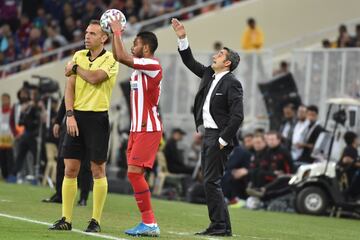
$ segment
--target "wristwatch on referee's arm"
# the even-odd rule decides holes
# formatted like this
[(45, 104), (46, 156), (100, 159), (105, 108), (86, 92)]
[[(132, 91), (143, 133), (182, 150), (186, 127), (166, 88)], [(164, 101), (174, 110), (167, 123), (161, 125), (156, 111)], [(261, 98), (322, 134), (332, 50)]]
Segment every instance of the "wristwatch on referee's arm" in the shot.
[(74, 111), (72, 110), (67, 110), (66, 113), (66, 117), (70, 117), (74, 116)]
[(74, 64), (72, 68), (72, 72), (75, 74), (77, 74), (77, 72), (78, 64)]

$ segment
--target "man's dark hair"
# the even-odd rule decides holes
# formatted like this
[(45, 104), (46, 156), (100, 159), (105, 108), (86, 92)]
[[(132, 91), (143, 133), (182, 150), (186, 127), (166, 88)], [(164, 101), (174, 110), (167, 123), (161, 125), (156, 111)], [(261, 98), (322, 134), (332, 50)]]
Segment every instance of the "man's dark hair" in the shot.
[(95, 19), (92, 19), (89, 24), (90, 25), (91, 24), (100, 25), (100, 21)]
[(344, 134), (344, 138), (346, 145), (352, 145), (354, 141), (357, 137), (357, 134), (351, 131), (349, 131)]
[(247, 21), (248, 25), (255, 25), (256, 23), (254, 18), (249, 18)]
[(228, 59), (231, 63), (230, 68), (230, 72), (231, 72), (236, 69), (236, 68), (238, 65), (240, 61), (240, 57), (238, 53), (226, 47), (222, 48), (224, 49), (228, 52), (226, 56), (227, 56), (226, 59), (227, 61)]
[(8, 93), (4, 93), (0, 96), (5, 97), (7, 97), (9, 100), (11, 98), (9, 94)]
[(265, 134), (268, 135), (274, 135), (278, 138), (277, 139), (281, 140), (282, 138), (281, 134), (277, 131), (273, 130), (270, 131)]
[[(96, 19), (92, 19), (91, 21), (90, 19), (89, 25), (97, 25), (101, 26), (100, 21)], [(105, 33), (109, 38), (109, 33), (106, 32), (102, 30), (102, 27), (101, 29), (103, 33)]]
[(155, 53), (156, 50), (158, 46), (158, 41), (156, 35), (153, 33), (148, 31), (144, 31), (137, 34), (137, 36), (141, 39), (144, 45), (148, 45), (152, 54)]
[(318, 107), (314, 105), (311, 105), (307, 107), (307, 111), (311, 111), (317, 113), (318, 115)]

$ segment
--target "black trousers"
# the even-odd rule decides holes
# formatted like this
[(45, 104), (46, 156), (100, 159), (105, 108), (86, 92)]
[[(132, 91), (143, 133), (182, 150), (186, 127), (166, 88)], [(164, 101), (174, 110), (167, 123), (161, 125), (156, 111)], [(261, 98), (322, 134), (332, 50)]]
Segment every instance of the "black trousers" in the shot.
[(18, 144), (18, 153), (16, 157), (15, 166), (13, 167), (12, 174), (16, 177), (17, 173), (21, 171), (24, 165), (26, 158), (27, 153), (30, 151), (35, 159), (36, 158), (37, 150), (37, 145), (36, 136), (32, 134), (25, 132), (20, 138)]
[(204, 184), (209, 217), (211, 222), (209, 228), (214, 229), (231, 230), (230, 218), (227, 206), (224, 200), (224, 196), (222, 191), (221, 182), (224, 172), (225, 166), (228, 156), (229, 152), (226, 148), (221, 150), (220, 145), (218, 141), (219, 137), (219, 130), (213, 129), (205, 129), (204, 142), (203, 141), (201, 164), (204, 181)]
[(3, 148), (5, 149), (0, 149), (0, 165), (2, 176), (5, 180), (7, 178), (13, 166), (13, 149), (11, 148)]

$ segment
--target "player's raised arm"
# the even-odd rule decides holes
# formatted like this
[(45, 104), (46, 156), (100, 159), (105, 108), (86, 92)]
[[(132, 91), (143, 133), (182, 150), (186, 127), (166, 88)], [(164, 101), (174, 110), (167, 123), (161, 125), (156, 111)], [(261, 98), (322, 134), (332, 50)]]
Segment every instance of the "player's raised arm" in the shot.
[(133, 56), (127, 52), (123, 43), (122, 38), (122, 33), (124, 29), (119, 20), (119, 19), (116, 18), (109, 22), (109, 24), (113, 33), (112, 41), (112, 49), (114, 58), (121, 63), (122, 63), (132, 68), (134, 67), (134, 63)]

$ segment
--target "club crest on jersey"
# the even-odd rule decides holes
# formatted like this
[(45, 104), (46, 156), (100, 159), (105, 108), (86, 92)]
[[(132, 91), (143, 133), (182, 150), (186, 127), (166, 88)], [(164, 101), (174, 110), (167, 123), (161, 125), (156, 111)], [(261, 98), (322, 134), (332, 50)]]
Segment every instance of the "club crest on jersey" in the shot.
[(138, 90), (138, 82), (136, 81), (130, 81), (130, 86), (131, 90), (136, 90), (134, 91)]

